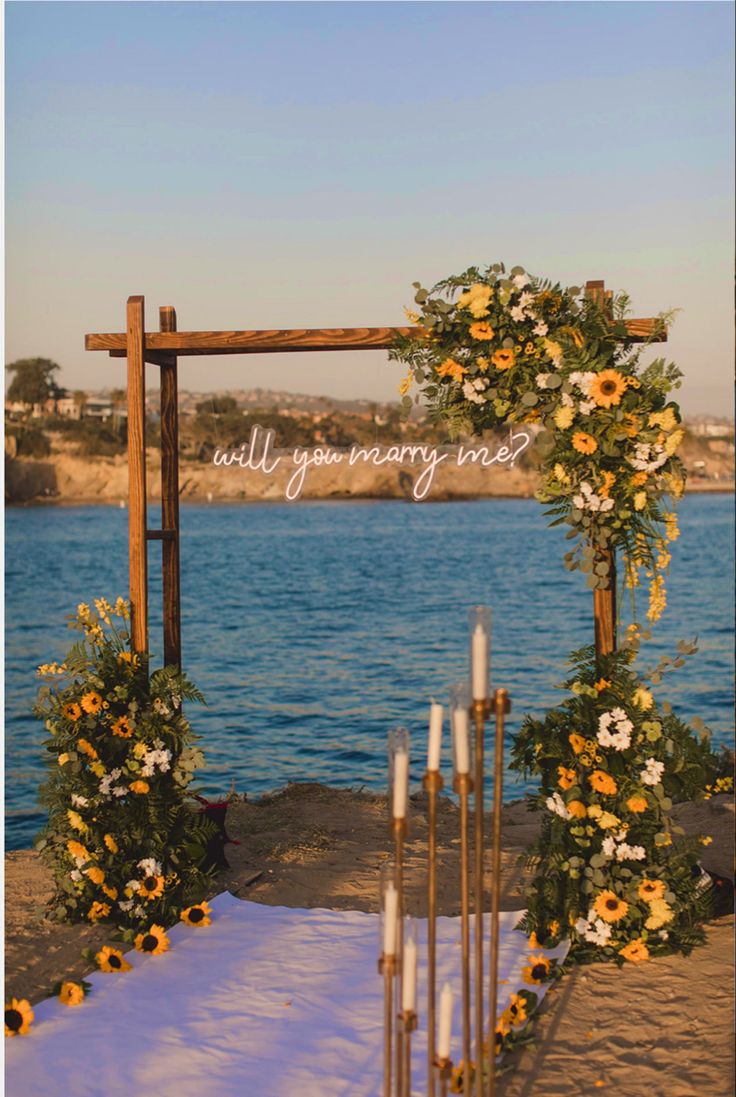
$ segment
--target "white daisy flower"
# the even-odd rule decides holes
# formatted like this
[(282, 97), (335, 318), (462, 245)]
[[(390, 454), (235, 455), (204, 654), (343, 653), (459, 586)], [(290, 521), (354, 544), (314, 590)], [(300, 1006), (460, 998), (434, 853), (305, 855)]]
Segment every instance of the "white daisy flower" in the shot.
[(519, 305), (518, 305), (510, 309), (510, 315), (512, 319), (516, 322), (523, 322), (526, 318), (526, 313), (524, 309)]
[(543, 320), (539, 320), (536, 324), (533, 330), (535, 335), (544, 336), (548, 333), (548, 326)]
[(158, 861), (152, 858), (146, 858), (140, 861), (139, 861), (137, 866), (143, 870), (147, 876), (160, 876), (162, 873), (162, 866)]
[(522, 288), (530, 283), (530, 279), (525, 273), (521, 273), (514, 276), (512, 280), (513, 284), (518, 288)]
[(83, 807), (87, 806), (89, 802), (87, 798), (73, 793), (71, 796), (71, 802), (74, 807)]
[(645, 768), (641, 771), (640, 778), (643, 783), (649, 786), (655, 786), (660, 783), (665, 768), (664, 763), (653, 758), (649, 758), (645, 764)]
[(549, 376), (549, 373), (538, 373), (535, 378), (535, 382), (538, 388), (542, 388), (543, 389), (547, 388), (547, 384)]
[(546, 805), (549, 810), (567, 821), (572, 817), (567, 807), (558, 792), (554, 792), (546, 801)]

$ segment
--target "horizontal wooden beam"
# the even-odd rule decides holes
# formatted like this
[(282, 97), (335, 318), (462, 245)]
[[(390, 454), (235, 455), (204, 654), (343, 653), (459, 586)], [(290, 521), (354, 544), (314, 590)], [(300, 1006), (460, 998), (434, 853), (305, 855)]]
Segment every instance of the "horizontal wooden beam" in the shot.
[[(410, 335), (419, 329), (410, 327), (384, 328), (287, 329), (238, 331), (150, 332), (145, 335), (146, 359), (155, 362), (155, 352), (169, 352), (182, 356), (316, 351), (380, 350), (389, 348), (397, 335)], [(94, 333), (85, 335), (85, 349), (91, 351), (108, 351), (112, 357), (125, 357), (127, 350), (125, 333)], [(630, 338), (637, 342), (644, 341), (653, 337), (659, 342), (667, 341), (667, 333), (664, 324), (657, 318), (626, 320), (626, 327)]]
[(176, 540), (177, 536), (177, 531), (173, 529), (151, 530), (150, 529), (146, 531), (146, 539), (149, 541), (161, 541), (172, 542)]

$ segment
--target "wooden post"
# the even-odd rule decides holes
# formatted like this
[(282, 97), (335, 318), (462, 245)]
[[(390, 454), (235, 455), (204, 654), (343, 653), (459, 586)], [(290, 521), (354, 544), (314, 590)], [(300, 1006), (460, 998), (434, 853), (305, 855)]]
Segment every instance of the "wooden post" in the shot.
[(131, 295), (127, 302), (127, 369), (129, 509), (129, 572), (131, 615), (131, 641), (134, 652), (148, 652), (147, 561), (146, 449), (145, 428), (145, 340), (144, 297)]
[[(181, 665), (180, 549), (178, 448), (178, 405), (177, 354), (166, 353), (160, 364), (161, 458), (161, 501), (162, 531), (171, 535), (162, 539), (163, 597), (163, 640), (165, 665)], [(163, 333), (176, 331), (176, 313), (172, 306), (160, 308), (160, 329)]]
[[(614, 651), (616, 647), (616, 580), (615, 557), (613, 552), (608, 550), (598, 553), (596, 563), (608, 563), (608, 588), (600, 590), (595, 588), (593, 594), (595, 649), (596, 660)], [(612, 301), (612, 292), (605, 290), (604, 280), (589, 280), (585, 285), (586, 296), (590, 297), (602, 308), (607, 309)]]

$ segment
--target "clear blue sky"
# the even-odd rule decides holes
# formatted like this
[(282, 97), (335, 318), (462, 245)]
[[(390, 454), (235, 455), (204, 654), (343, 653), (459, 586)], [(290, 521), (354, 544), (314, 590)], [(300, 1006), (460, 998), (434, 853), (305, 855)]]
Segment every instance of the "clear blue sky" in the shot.
[[(82, 350), (85, 331), (123, 331), (126, 296), (145, 293), (149, 328), (155, 327), (158, 304), (175, 304), (181, 329), (400, 324), (415, 279), (427, 284), (448, 273), (499, 259), (571, 284), (594, 276), (631, 293), (637, 316), (680, 307), (667, 353), (687, 372), (681, 400), (686, 411), (730, 413), (732, 364), (733, 4), (718, 3), (8, 3), (6, 9), (7, 358), (48, 355), (62, 365), (62, 382), (72, 388), (121, 384), (123, 364)], [(342, 396), (394, 398), (401, 370), (377, 353), (348, 355), (288, 355), (200, 360), (182, 367), (182, 386), (196, 389), (258, 385)]]

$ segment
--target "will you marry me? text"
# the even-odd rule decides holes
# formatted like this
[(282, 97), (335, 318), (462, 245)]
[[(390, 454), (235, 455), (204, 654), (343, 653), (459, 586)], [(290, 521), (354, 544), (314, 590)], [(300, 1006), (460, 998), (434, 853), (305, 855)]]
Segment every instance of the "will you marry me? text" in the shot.
[(213, 457), (213, 464), (225, 467), (234, 465), (271, 476), (282, 464), (294, 470), (285, 487), (285, 497), (289, 502), (298, 499), (303, 490), (307, 473), (312, 468), (345, 464), (350, 468), (360, 464), (376, 467), (411, 464), (422, 468), (413, 485), (413, 498), (418, 501), (425, 499), (430, 492), (438, 466), (444, 463), (463, 466), (471, 462), (481, 467), (510, 464), (530, 445), (531, 435), (523, 431), (510, 433), (506, 443), (499, 445), (490, 444), (440, 446), (424, 443), (404, 443), (387, 446), (366, 446), (355, 444), (348, 448), (339, 448), (325, 445), (312, 447), (296, 447), (290, 451), (277, 451), (275, 447), (275, 431), (255, 425), (251, 430), (249, 441), (231, 449), (216, 448)]

